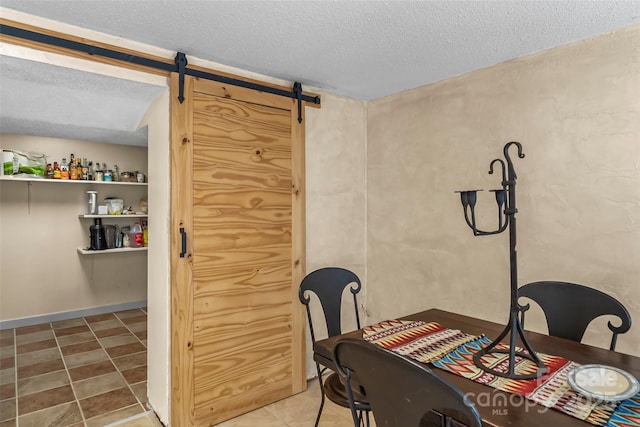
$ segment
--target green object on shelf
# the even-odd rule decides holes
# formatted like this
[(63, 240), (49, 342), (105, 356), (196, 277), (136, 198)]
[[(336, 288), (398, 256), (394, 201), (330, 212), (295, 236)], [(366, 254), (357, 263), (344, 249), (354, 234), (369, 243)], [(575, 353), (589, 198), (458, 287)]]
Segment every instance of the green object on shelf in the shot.
[(2, 149), (3, 175), (15, 175), (19, 174), (34, 175), (44, 177), (46, 169), (46, 155), (38, 153), (32, 153), (9, 149)]

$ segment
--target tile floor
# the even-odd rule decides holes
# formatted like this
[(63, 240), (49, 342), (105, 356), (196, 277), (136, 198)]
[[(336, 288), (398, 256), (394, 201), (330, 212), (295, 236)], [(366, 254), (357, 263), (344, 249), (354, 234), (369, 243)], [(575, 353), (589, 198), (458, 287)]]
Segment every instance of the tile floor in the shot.
[[(320, 389), (317, 379), (308, 380), (307, 390), (301, 393), (217, 425), (216, 427), (246, 427), (250, 426), (271, 427), (313, 427), (320, 401)], [(319, 427), (354, 427), (350, 410), (337, 405), (326, 399)], [(376, 427), (373, 416), (370, 416), (371, 427)]]
[[(146, 348), (147, 318), (145, 309), (136, 309), (26, 327), (0, 331), (0, 427), (72, 427), (161, 427), (162, 425), (146, 405), (146, 379), (147, 369)], [(320, 399), (319, 386), (316, 379), (309, 381), (307, 391), (222, 423), (218, 427), (313, 427)], [(349, 410), (327, 401), (319, 426), (346, 427), (353, 426)]]
[[(314, 425), (320, 400), (319, 386), (316, 379), (308, 381), (307, 391), (219, 424), (214, 427), (313, 427)], [(350, 427), (354, 426), (349, 410), (336, 405), (331, 402), (327, 401), (318, 427)], [(117, 423), (117, 427), (152, 427), (161, 426), (153, 414), (149, 413), (121, 423)], [(375, 422), (371, 416), (371, 427), (376, 427)]]
[(146, 378), (147, 368), (146, 349), (147, 317), (145, 309), (137, 309), (0, 331), (0, 427), (17, 426), (21, 427), (66, 426), (102, 426), (146, 412)]

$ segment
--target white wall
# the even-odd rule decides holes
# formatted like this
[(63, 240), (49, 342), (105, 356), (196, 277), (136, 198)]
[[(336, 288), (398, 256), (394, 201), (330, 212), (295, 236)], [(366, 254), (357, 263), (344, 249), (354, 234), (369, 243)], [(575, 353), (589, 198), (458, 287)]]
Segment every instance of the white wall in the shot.
[(149, 193), (149, 218), (150, 222), (149, 243), (147, 263), (148, 275), (148, 292), (147, 380), (147, 392), (150, 405), (165, 424), (169, 423), (170, 403), (168, 399), (170, 395), (170, 236), (170, 175), (169, 171), (170, 165), (169, 149), (170, 141), (170, 132), (169, 89), (152, 103), (141, 123), (148, 125)]
[[(119, 254), (79, 255), (76, 248), (89, 246), (89, 220), (78, 219), (78, 215), (85, 213), (85, 190), (98, 190), (98, 201), (102, 202), (105, 197), (116, 196), (124, 199), (126, 205), (138, 210), (140, 198), (146, 196), (147, 189), (143, 186), (101, 186), (97, 184), (70, 184), (46, 182), (29, 183), (1, 181), (0, 212), (2, 219), (0, 227), (0, 318), (3, 322), (70, 311), (146, 300), (146, 252)], [(111, 165), (118, 164), (121, 171), (138, 170), (147, 172), (147, 148), (79, 141), (12, 135), (0, 135), (0, 147), (44, 153), (50, 161), (60, 160), (72, 153)], [(134, 219), (108, 219), (103, 224), (133, 225)]]

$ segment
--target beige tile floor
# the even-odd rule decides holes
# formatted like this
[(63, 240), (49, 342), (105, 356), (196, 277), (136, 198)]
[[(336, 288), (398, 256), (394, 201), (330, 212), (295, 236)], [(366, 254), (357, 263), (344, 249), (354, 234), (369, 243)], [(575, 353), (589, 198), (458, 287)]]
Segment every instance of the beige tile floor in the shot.
[[(317, 379), (313, 379), (308, 382), (306, 391), (220, 424), (216, 427), (245, 427), (249, 426), (272, 427), (313, 427), (320, 401), (320, 391)], [(334, 404), (327, 399), (322, 414), (319, 425), (321, 427), (354, 427), (350, 410)], [(375, 427), (375, 423), (371, 415), (371, 427)]]
[[(161, 427), (162, 425), (146, 404), (146, 384), (147, 362), (146, 355), (147, 317), (145, 309), (136, 309), (0, 331), (0, 427), (104, 427)], [(309, 381), (307, 391), (217, 425), (223, 427), (313, 427), (320, 400), (319, 384), (315, 379)], [(353, 427), (350, 411), (327, 400), (320, 423), (321, 427)]]
[[(317, 413), (320, 400), (319, 385), (317, 380), (310, 380), (306, 391), (291, 397), (219, 424), (215, 427), (313, 427)], [(321, 427), (353, 427), (353, 423), (349, 409), (338, 406), (327, 400), (319, 425)], [(144, 414), (136, 418), (113, 424), (114, 427), (157, 427), (161, 426), (153, 414)], [(375, 423), (371, 416), (371, 427), (375, 427)]]

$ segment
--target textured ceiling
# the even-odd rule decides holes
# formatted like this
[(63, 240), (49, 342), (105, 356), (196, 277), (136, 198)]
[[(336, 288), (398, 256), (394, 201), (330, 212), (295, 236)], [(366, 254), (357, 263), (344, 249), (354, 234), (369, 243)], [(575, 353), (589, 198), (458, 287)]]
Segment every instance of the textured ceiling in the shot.
[(147, 146), (147, 128), (137, 129), (141, 119), (153, 99), (159, 95), (163, 88), (131, 81), (0, 55), (0, 129), (5, 133), (33, 135), (132, 145)]
[(625, 26), (640, 22), (640, 0), (616, 1), (548, 1), (544, 0), (512, 1), (318, 1), (90, 0), (1, 0), (2, 7), (144, 43), (173, 51), (181, 51), (191, 56), (279, 78), (362, 100), (371, 100)]
[(362, 100), (370, 100), (624, 26), (640, 21), (640, 1), (398, 1), (274, 1), (50, 0), (2, 0), (2, 6), (59, 21), (225, 64), (317, 87)]

